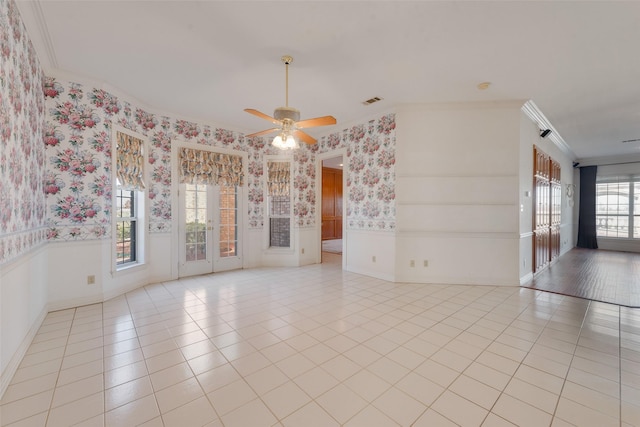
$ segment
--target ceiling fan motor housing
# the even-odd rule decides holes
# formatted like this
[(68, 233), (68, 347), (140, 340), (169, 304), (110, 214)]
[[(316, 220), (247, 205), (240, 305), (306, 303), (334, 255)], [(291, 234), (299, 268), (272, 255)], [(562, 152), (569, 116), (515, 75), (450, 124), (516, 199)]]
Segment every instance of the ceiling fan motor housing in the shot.
[(290, 107), (277, 107), (274, 112), (274, 119), (281, 120), (288, 119), (294, 122), (299, 121), (300, 117), (300, 113), (297, 109)]

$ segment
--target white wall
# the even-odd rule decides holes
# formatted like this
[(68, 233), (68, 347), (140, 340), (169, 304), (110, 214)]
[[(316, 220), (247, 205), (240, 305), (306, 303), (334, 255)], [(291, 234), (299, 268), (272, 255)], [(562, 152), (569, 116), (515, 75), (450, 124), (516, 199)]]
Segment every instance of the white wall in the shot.
[(173, 254), (177, 251), (177, 247), (172, 242), (172, 233), (149, 233), (149, 240), (148, 262), (149, 266), (148, 279), (149, 283), (156, 283), (177, 278), (177, 262), (174, 262), (175, 258)]
[(318, 240), (318, 227), (306, 227), (298, 229), (298, 250), (297, 248), (298, 261), (300, 266), (313, 264), (320, 262), (321, 252), (321, 241)]
[[(263, 244), (262, 246), (264, 230), (260, 229), (244, 229), (243, 231), (246, 237), (245, 241), (246, 243), (242, 251), (243, 261), (243, 268), (253, 268), (260, 267), (262, 264)], [(259, 241), (259, 245), (255, 243)]]
[(396, 164), (397, 227), (395, 250), (395, 278), (399, 281), (431, 283), (492, 284), (519, 284), (519, 276), (517, 259), (519, 236), (518, 212), (519, 152), (520, 102), (513, 103), (428, 105), (405, 106), (396, 113), (396, 133), (397, 141)]
[[(149, 238), (150, 254), (145, 264), (116, 272), (112, 266), (112, 240), (92, 240), (49, 243), (47, 268), (50, 273), (47, 279), (48, 301), (48, 309), (52, 311), (104, 301), (141, 286), (175, 278), (175, 269), (171, 260), (172, 245), (170, 234), (152, 234)], [(95, 276), (95, 284), (88, 284), (88, 276)]]
[[(102, 263), (103, 257), (103, 242), (99, 240), (81, 241), (54, 243), (48, 243), (49, 253), (47, 268), (49, 272), (48, 285), (48, 301), (50, 310), (58, 310), (71, 307), (89, 304), (102, 301), (103, 296), (104, 276)], [(96, 283), (92, 285), (87, 284), (88, 275), (94, 275)], [(111, 251), (106, 258), (111, 259)]]
[(385, 280), (391, 281), (395, 281), (395, 261), (396, 243), (394, 233), (375, 231), (347, 230), (343, 230), (343, 239), (345, 247), (343, 254), (343, 263), (345, 270), (374, 277)]
[(43, 245), (1, 266), (0, 274), (0, 396), (3, 394), (47, 312), (47, 285), (49, 278), (47, 263), (47, 245)]
[[(533, 192), (533, 146), (535, 145), (560, 164), (561, 168), (562, 198), (560, 235), (561, 245), (561, 256), (575, 246), (576, 238), (576, 232), (574, 228), (574, 218), (578, 208), (577, 187), (572, 198), (575, 206), (570, 206), (566, 186), (575, 185), (573, 163), (575, 159), (572, 154), (563, 149), (550, 137), (540, 138), (540, 129), (546, 126), (535, 122), (523, 110), (520, 115), (519, 194), (519, 227), (520, 239), (519, 268), (520, 282), (524, 283), (533, 277), (533, 272), (532, 268), (533, 260), (532, 246), (533, 216), (532, 196)], [(543, 113), (537, 112), (539, 118)]]

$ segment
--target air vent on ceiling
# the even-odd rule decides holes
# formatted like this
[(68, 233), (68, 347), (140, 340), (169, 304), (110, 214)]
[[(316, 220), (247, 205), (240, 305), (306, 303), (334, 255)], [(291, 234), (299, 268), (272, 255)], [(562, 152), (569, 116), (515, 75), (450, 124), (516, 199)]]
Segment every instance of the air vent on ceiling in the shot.
[(374, 97), (362, 102), (364, 106), (369, 105), (382, 100), (382, 98), (378, 97)]
[(636, 139), (623, 140), (622, 143), (627, 143), (640, 142), (640, 138)]

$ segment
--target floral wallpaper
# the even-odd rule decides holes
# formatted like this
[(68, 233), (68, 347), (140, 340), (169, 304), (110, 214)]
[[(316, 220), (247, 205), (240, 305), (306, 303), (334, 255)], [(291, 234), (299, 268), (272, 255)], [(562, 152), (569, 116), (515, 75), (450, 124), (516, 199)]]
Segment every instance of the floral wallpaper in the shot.
[[(281, 153), (268, 144), (267, 138), (247, 138), (238, 132), (153, 113), (102, 89), (44, 76), (14, 0), (0, 1), (0, 191), (0, 262), (7, 261), (48, 240), (77, 240), (110, 238), (112, 188), (111, 175), (111, 127), (115, 124), (146, 136), (148, 143), (147, 185), (150, 209), (149, 228), (152, 233), (166, 233), (171, 231), (172, 174), (171, 169), (171, 149), (173, 141), (180, 140), (212, 147), (222, 147), (248, 153), (246, 187), (249, 230), (264, 228), (266, 176), (264, 170), (264, 155)], [(389, 114), (323, 137), (313, 146), (304, 145), (294, 153), (295, 168), (293, 177), (295, 223), (297, 227), (315, 227), (316, 190), (315, 161), (317, 154), (346, 148), (348, 165), (346, 200), (348, 229), (394, 231), (395, 224), (395, 115)]]
[(389, 114), (329, 135), (320, 139), (318, 144), (311, 147), (312, 157), (305, 151), (300, 151), (296, 156), (297, 168), (294, 180), (295, 195), (294, 208), (297, 219), (298, 227), (315, 226), (315, 154), (330, 152), (345, 147), (347, 151), (347, 187), (345, 192), (347, 216), (347, 229), (360, 230), (394, 231), (395, 227), (395, 115)]
[[(150, 210), (149, 227), (152, 233), (171, 232), (172, 179), (171, 162), (171, 144), (177, 140), (247, 152), (248, 156), (246, 187), (249, 230), (264, 228), (266, 176), (264, 170), (264, 155), (281, 153), (268, 144), (267, 138), (248, 138), (235, 131), (157, 114), (99, 88), (44, 76), (14, 1), (0, 1), (0, 133), (2, 139), (0, 157), (0, 262), (8, 260), (47, 240), (80, 240), (110, 238), (112, 188), (111, 175), (111, 128), (115, 124), (143, 135), (148, 139), (147, 184)], [(348, 229), (391, 231), (395, 229), (395, 115), (389, 114), (323, 137), (313, 146), (304, 145), (294, 153), (295, 164), (293, 178), (295, 223), (297, 227), (315, 227), (316, 190), (315, 155), (346, 147), (348, 166), (347, 187), (345, 191)]]
[(243, 134), (225, 129), (154, 114), (102, 90), (46, 76), (43, 89), (46, 101), (47, 119), (44, 138), (46, 148), (47, 170), (45, 180), (45, 191), (47, 198), (47, 238), (54, 240), (81, 240), (108, 237), (110, 233), (112, 186), (111, 179), (112, 125), (115, 124), (143, 135), (148, 139), (147, 187), (150, 206), (150, 231), (154, 233), (171, 232), (171, 206), (172, 198), (171, 189), (172, 178), (171, 163), (172, 142), (177, 140), (190, 142), (212, 147), (221, 147), (248, 152), (248, 175), (245, 189), (248, 195), (249, 228), (262, 228), (264, 221), (264, 190), (263, 155), (276, 154), (278, 150), (266, 145), (262, 138), (245, 138)]
[[(111, 126), (116, 124), (146, 136), (149, 142), (147, 170), (150, 210), (150, 232), (171, 232), (172, 173), (171, 168), (171, 142), (178, 140), (214, 147), (224, 147), (248, 153), (246, 188), (248, 203), (248, 229), (260, 229), (264, 226), (266, 178), (263, 159), (265, 154), (279, 154), (278, 150), (267, 144), (265, 138), (245, 138), (243, 134), (221, 128), (153, 114), (103, 90), (45, 77), (43, 90), (46, 100), (47, 120), (44, 135), (47, 163), (44, 191), (47, 197), (47, 238), (56, 240), (96, 239), (110, 236), (111, 206)], [(318, 144), (311, 146), (304, 145), (294, 153), (295, 166), (293, 179), (295, 224), (299, 227), (315, 227), (315, 155), (346, 147), (349, 164), (347, 182), (347, 227), (351, 229), (391, 231), (395, 229), (395, 116), (390, 114), (321, 138)]]
[(29, 39), (14, 1), (0, 1), (0, 262), (7, 261), (44, 242), (45, 199), (43, 189), (45, 162), (45, 152), (42, 142), (45, 117), (42, 89), (43, 73), (34, 49)]

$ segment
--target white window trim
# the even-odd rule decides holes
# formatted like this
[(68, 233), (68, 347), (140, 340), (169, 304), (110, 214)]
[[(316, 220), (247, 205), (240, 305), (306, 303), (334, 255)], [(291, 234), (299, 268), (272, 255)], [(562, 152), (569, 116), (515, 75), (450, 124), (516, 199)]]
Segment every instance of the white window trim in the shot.
[[(112, 162), (111, 167), (112, 192), (111, 209), (111, 263), (112, 275), (116, 275), (121, 272), (130, 271), (135, 269), (144, 267), (148, 260), (149, 240), (149, 205), (148, 201), (149, 175), (148, 158), (149, 144), (146, 136), (116, 124), (112, 124), (111, 135)], [(123, 133), (134, 137), (143, 141), (143, 159), (144, 171), (143, 180), (145, 184), (145, 190), (136, 192), (137, 215), (136, 246), (136, 261), (130, 263), (118, 265), (117, 260), (116, 240), (117, 238), (117, 222), (115, 209), (116, 205), (117, 186), (116, 167), (117, 132)]]
[[(288, 254), (295, 253), (294, 224), (295, 220), (294, 213), (294, 159), (292, 154), (287, 155), (264, 155), (263, 160), (263, 165), (264, 189), (263, 198), (265, 206), (264, 211), (264, 227), (263, 250), (270, 253), (275, 253)], [(290, 166), (290, 228), (290, 247), (274, 247), (270, 246), (270, 220), (269, 203), (268, 180), (268, 162), (288, 162)]]
[[(619, 241), (623, 240), (632, 241), (640, 241), (640, 238), (633, 237), (634, 221), (635, 214), (633, 201), (635, 193), (635, 189), (633, 183), (638, 182), (638, 179), (633, 176), (619, 176), (616, 181), (606, 177), (596, 178), (596, 186), (599, 184), (616, 183), (625, 183), (629, 185), (629, 210), (628, 214), (614, 215), (607, 215), (610, 216), (616, 216), (627, 217), (629, 222), (628, 226), (629, 228), (627, 236), (600, 236), (596, 234), (597, 239)], [(597, 201), (596, 204), (596, 216), (598, 216), (597, 209)], [(597, 192), (596, 194), (596, 201), (597, 199)]]
[(240, 214), (242, 215), (242, 235), (241, 242), (242, 260), (243, 268), (249, 268), (249, 263), (246, 249), (250, 247), (249, 242), (250, 234), (248, 229), (249, 219), (249, 214), (247, 209), (248, 203), (248, 189), (249, 175), (248, 171), (249, 153), (245, 151), (241, 151), (224, 147), (203, 145), (192, 141), (188, 141), (179, 136), (171, 139), (171, 170), (172, 176), (171, 191), (172, 195), (171, 202), (172, 220), (171, 241), (176, 245), (172, 249), (172, 277), (178, 279), (181, 259), (180, 250), (180, 240), (179, 231), (181, 218), (179, 200), (180, 183), (179, 158), (179, 152), (182, 147), (211, 152), (234, 155), (242, 157), (242, 165), (244, 177), (244, 182), (242, 186), (242, 194)]

